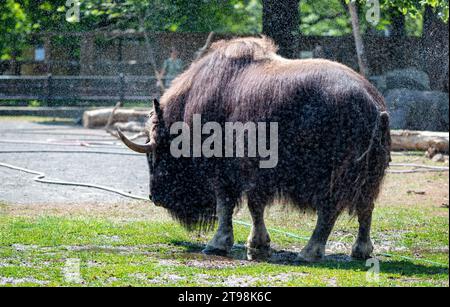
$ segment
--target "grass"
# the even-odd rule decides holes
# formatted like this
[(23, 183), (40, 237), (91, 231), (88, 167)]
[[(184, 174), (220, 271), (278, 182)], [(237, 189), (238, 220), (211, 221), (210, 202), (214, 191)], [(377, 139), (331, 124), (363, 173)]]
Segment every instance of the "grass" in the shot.
[[(380, 263), (379, 280), (366, 279), (368, 268), (365, 262), (352, 260), (348, 257), (357, 229), (357, 220), (344, 215), (340, 217), (331, 237), (325, 262), (311, 264), (299, 264), (294, 262), (295, 255), (306, 243), (304, 239), (291, 237), (275, 231), (270, 231), (275, 255), (267, 262), (250, 262), (245, 260), (245, 242), (250, 229), (246, 226), (235, 222), (235, 235), (236, 243), (230, 258), (204, 256), (200, 252), (212, 234), (188, 233), (174, 222), (159, 208), (155, 208), (144, 202), (134, 202), (113, 205), (99, 204), (76, 204), (63, 207), (55, 203), (43, 206), (0, 204), (0, 286), (281, 286), (449, 286), (448, 267), (449, 226), (448, 205), (448, 173), (424, 173), (426, 174), (388, 175), (374, 214), (373, 225), (373, 238)], [(310, 237), (316, 217), (283, 209), (283, 206), (272, 206), (266, 217), (268, 227), (292, 233), (300, 237)], [(81, 280), (67, 278), (68, 265), (74, 258), (78, 261)], [(425, 159), (419, 155), (407, 156), (396, 156), (393, 162), (426, 163)], [(235, 219), (248, 222), (250, 219), (246, 207), (236, 213)], [(426, 194), (410, 193), (418, 189)]]

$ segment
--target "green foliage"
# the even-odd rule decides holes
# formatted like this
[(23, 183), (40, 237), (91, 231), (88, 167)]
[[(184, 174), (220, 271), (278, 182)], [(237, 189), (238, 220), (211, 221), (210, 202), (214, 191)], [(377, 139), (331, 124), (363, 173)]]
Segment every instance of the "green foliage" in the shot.
[(406, 15), (405, 18), (406, 22), (405, 27), (406, 35), (410, 36), (414, 36), (418, 37), (421, 36), (423, 28), (423, 14), (417, 14), (419, 15), (413, 17), (409, 15)]
[[(145, 19), (144, 27), (149, 31), (207, 32), (212, 31), (218, 32), (255, 33), (260, 31), (261, 5), (259, 0), (232, 0), (228, 1), (216, 0), (197, 1), (185, 0), (155, 0), (148, 2), (136, 0), (123, 0), (119, 1), (105, 0), (82, 0), (81, 5), (81, 24), (89, 26), (103, 26), (119, 28), (140, 30), (141, 25), (139, 19)], [(64, 5), (58, 9), (64, 11)]]
[(41, 102), (37, 100), (33, 100), (29, 102), (29, 106), (32, 107), (39, 107), (41, 106)]
[(300, 30), (302, 34), (307, 35), (337, 36), (351, 33), (351, 27), (345, 7), (341, 0), (318, 1), (312, 0), (304, 0), (300, 2), (300, 13), (301, 19)]
[(409, 15), (414, 18), (418, 18), (422, 13), (425, 6), (431, 6), (442, 19), (446, 22), (448, 22), (449, 12), (449, 5), (448, 0), (381, 0), (382, 8), (386, 11), (393, 9), (400, 11), (403, 15)]
[[(220, 33), (253, 34), (261, 32), (262, 24), (262, 0), (205, 0), (201, 1), (183, 0), (153, 0), (149, 1), (133, 0), (80, 0), (80, 22), (68, 23), (65, 18), (66, 8), (66, 0), (1, 0), (0, 5), (0, 59), (20, 58), (20, 52), (28, 44), (33, 43), (29, 34), (35, 32), (52, 31), (56, 32), (127, 29), (161, 32), (205, 32), (214, 31)], [(352, 33), (346, 6), (347, 0), (301, 0), (299, 9), (301, 17), (300, 32), (305, 35), (337, 36)], [(382, 19), (376, 30), (382, 30), (389, 26), (391, 18), (394, 14), (403, 14), (407, 16), (407, 33), (420, 36), (422, 15), (425, 5), (431, 6), (444, 21), (448, 21), (449, 11), (448, 0), (381, 0)], [(364, 14), (360, 14), (362, 29), (369, 28), (364, 19)], [(367, 0), (358, 0), (363, 12)]]
[[(378, 31), (382, 31), (390, 28), (392, 24), (393, 16), (404, 15), (405, 19), (405, 30), (407, 35), (412, 36), (418, 36), (422, 35), (423, 21), (423, 14), (426, 6), (432, 7), (434, 11), (443, 21), (447, 23), (449, 16), (449, 7), (448, 0), (380, 0), (381, 18), (380, 22), (374, 29)], [(360, 21), (362, 29), (366, 30), (372, 26), (368, 24), (364, 17), (364, 13), (367, 7), (368, 0), (357, 0), (360, 11)], [(344, 4), (348, 4), (351, 0), (340, 0), (338, 1)]]
[(12, 58), (18, 49), (19, 50), (22, 46), (23, 40), (25, 37), (32, 29), (29, 18), (24, 10), (23, 5), (17, 1), (13, 0), (6, 0), (0, 4), (0, 60), (7, 60)]
[[(350, 34), (352, 30), (346, 7), (350, 0), (330, 0), (326, 1), (308, 0), (302, 0), (300, 3), (300, 11), (301, 19), (300, 30), (303, 35), (336, 36)], [(382, 31), (390, 27), (391, 23), (392, 17), (399, 14), (405, 15), (406, 23), (406, 32), (408, 35), (419, 36), (422, 30), (423, 12), (426, 5), (433, 7), (436, 13), (446, 22), (448, 22), (449, 9), (448, 0), (380, 0), (381, 18), (380, 22), (374, 29), (378, 31)], [(360, 12), (360, 21), (362, 29), (365, 30), (371, 27), (366, 21), (364, 17), (366, 9), (367, 0), (358, 0)]]
[[(394, 11), (399, 12), (404, 15), (408, 15), (412, 18), (420, 18), (426, 6), (431, 6), (438, 15), (443, 21), (448, 22), (449, 14), (449, 4), (448, 0), (380, 0), (381, 11), (388, 15), (395, 13)], [(369, 1), (365, 0), (357, 0), (362, 5), (364, 5)], [(341, 0), (348, 3), (352, 0)]]
[(58, 31), (70, 30), (70, 25), (65, 20), (65, 15), (57, 12), (56, 8), (64, 4), (66, 0), (54, 0), (50, 1), (42, 0), (5, 0), (0, 3), (0, 60), (5, 60), (13, 58), (21, 59), (19, 54), (27, 44), (33, 39), (29, 34), (34, 32), (47, 31), (54, 29), (58, 29)]

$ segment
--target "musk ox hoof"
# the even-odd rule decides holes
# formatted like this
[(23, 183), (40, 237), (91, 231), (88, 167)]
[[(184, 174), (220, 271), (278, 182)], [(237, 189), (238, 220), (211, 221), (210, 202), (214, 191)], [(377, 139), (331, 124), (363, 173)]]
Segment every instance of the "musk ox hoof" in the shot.
[(211, 246), (207, 246), (206, 248), (202, 250), (202, 253), (205, 255), (225, 256), (227, 256), (229, 253), (229, 251), (217, 248)]
[(325, 250), (324, 246), (320, 245), (315, 245), (311, 246), (308, 246), (303, 249), (299, 254), (296, 259), (297, 262), (318, 262), (323, 260), (324, 258)]
[(372, 257), (373, 247), (372, 243), (370, 241), (368, 242), (356, 242), (352, 249), (352, 255), (351, 253), (352, 258), (361, 260), (365, 260), (370, 258)]
[(271, 246), (266, 246), (257, 248), (247, 247), (247, 258), (249, 261), (253, 261), (266, 260), (271, 257), (272, 251), (270, 247)]

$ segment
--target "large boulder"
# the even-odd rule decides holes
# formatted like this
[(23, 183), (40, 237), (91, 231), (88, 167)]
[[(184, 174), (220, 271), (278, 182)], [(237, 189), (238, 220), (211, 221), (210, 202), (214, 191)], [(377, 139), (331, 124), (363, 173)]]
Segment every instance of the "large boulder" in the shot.
[(412, 68), (407, 69), (402, 69), (390, 71), (385, 74), (385, 84), (386, 90), (397, 89), (403, 88), (406, 89), (424, 91), (431, 91), (429, 76), (425, 72)]
[(380, 75), (382, 76), (373, 76), (369, 77), (369, 81), (382, 93), (386, 93), (387, 89), (386, 76), (384, 75)]
[(391, 128), (396, 129), (422, 130), (435, 131), (449, 131), (449, 96), (447, 93), (432, 91), (421, 91), (406, 89), (395, 89), (387, 92), (385, 96), (391, 120)]

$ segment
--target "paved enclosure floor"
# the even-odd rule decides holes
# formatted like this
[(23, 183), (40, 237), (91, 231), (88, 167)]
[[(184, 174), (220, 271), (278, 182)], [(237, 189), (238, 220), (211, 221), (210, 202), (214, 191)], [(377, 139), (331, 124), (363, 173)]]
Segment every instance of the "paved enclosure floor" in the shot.
[[(32, 122), (8, 120), (4, 121), (0, 118), (0, 162), (45, 173), (48, 178), (69, 181), (81, 182), (112, 187), (126, 192), (144, 196), (148, 195), (148, 169), (145, 156), (132, 153), (128, 150), (114, 138), (102, 130), (88, 130), (78, 126), (62, 125), (50, 122)], [(0, 167), (0, 202), (11, 204), (38, 204), (51, 203), (55, 204), (86, 203), (116, 203), (124, 201), (130, 201), (130, 199), (116, 194), (89, 188), (44, 184), (33, 181), (34, 175)], [(99, 151), (104, 153), (93, 153)]]

